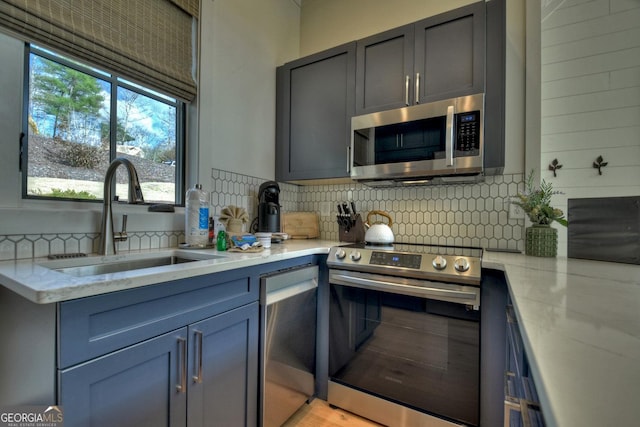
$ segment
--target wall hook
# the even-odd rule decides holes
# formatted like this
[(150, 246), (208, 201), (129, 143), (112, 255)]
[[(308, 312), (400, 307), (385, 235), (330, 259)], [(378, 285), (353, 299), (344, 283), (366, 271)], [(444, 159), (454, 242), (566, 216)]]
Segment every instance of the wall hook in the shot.
[(556, 158), (548, 165), (549, 170), (553, 171), (554, 178), (555, 177), (557, 177), (556, 170), (560, 169), (563, 165), (558, 162), (557, 158)]
[(602, 171), (601, 168), (606, 167), (608, 164), (608, 162), (604, 162), (602, 156), (598, 156), (598, 158), (593, 163), (593, 168), (599, 169), (598, 170), (599, 175), (602, 175)]

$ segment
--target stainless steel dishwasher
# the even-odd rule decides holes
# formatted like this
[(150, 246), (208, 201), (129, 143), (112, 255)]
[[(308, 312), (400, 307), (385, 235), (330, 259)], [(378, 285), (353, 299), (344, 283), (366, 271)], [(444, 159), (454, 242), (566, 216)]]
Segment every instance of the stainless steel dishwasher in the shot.
[(316, 348), (316, 326), (318, 267), (313, 264), (301, 267), (277, 272), (261, 277), (261, 343), (260, 347), (261, 371), (260, 417), (262, 427), (273, 427), (280, 426), (307, 401), (314, 395), (315, 383)]

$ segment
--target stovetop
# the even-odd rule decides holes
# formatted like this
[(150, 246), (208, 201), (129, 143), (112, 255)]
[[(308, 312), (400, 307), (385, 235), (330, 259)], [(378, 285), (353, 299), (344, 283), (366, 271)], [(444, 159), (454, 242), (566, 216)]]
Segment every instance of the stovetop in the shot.
[(482, 249), (474, 247), (427, 245), (404, 243), (395, 243), (391, 246), (385, 245), (367, 245), (363, 243), (332, 247), (329, 253), (327, 263), (330, 268), (381, 274), (447, 282), (479, 285), (481, 280), (481, 269)]

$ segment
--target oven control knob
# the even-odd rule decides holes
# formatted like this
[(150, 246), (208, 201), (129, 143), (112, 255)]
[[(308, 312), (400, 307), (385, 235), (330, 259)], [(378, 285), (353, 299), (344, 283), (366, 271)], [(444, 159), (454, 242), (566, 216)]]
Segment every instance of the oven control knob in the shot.
[(442, 270), (446, 268), (447, 262), (445, 258), (439, 255), (433, 259), (433, 260), (432, 264), (434, 268), (438, 270)]
[(346, 254), (346, 252), (342, 249), (338, 249), (335, 254), (335, 257), (340, 260), (345, 258)]
[(350, 255), (351, 260), (355, 261), (359, 261), (361, 258), (361, 253), (357, 251), (353, 252)]
[(459, 272), (465, 272), (470, 269), (470, 264), (466, 258), (457, 258), (454, 264), (454, 268)]

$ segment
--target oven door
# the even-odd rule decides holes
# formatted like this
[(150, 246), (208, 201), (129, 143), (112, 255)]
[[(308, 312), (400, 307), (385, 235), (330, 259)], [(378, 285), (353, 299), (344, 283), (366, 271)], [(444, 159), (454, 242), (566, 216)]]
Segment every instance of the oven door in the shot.
[[(387, 425), (410, 425), (415, 422), (400, 422), (407, 415), (393, 415), (393, 411), (386, 408), (375, 413), (379, 404), (364, 404), (361, 408), (353, 406), (357, 398), (344, 396), (343, 390), (353, 390), (357, 394), (365, 394), (403, 408), (442, 420), (442, 425), (478, 425), (479, 413), (479, 305), (480, 287), (440, 283), (341, 270), (331, 270), (329, 279), (331, 286), (329, 368), (330, 379), (329, 402)], [(335, 391), (336, 401), (332, 397), (332, 383)]]

